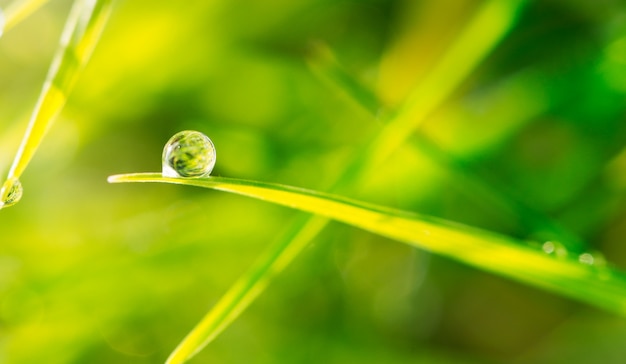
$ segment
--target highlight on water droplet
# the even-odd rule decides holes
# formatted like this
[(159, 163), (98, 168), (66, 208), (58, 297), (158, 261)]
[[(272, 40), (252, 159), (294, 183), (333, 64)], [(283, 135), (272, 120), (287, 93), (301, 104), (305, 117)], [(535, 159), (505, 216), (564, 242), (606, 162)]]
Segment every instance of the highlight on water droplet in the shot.
[(213, 141), (201, 132), (186, 130), (178, 133), (171, 137), (169, 141), (165, 145), (162, 156), (162, 175), (165, 177), (204, 177), (209, 176), (213, 169), (216, 159), (216, 152)]
[(566, 257), (568, 252), (564, 245), (558, 242), (548, 241), (546, 241), (542, 246), (542, 250), (546, 253), (550, 255), (553, 255), (560, 258), (565, 257)]
[(17, 203), (22, 197), (23, 189), (20, 181), (16, 178), (10, 178), (5, 182), (0, 190), (0, 208), (8, 207), (13, 205)]

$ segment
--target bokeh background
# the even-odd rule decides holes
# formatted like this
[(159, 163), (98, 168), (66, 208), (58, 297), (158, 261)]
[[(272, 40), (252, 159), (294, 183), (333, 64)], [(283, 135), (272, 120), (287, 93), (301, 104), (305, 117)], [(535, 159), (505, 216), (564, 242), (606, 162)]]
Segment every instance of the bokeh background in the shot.
[[(417, 1), (405, 0), (343, 0), (207, 1), (117, 0), (101, 41), (62, 113), (23, 176), (24, 197), (16, 206), (0, 211), (0, 363), (160, 363), (238, 277), (301, 215), (295, 211), (234, 195), (179, 186), (106, 184), (107, 175), (128, 172), (159, 171), (162, 147), (172, 134), (187, 128), (209, 134), (218, 149), (214, 175), (276, 182), (327, 191), (351, 160), (383, 128), (379, 120), (330, 80), (315, 72), (315, 49), (327, 49), (357, 83), (377, 94), (381, 109), (393, 110), (432, 69), (483, 2), (476, 0)], [(529, 0), (509, 34), (415, 133), (414, 141), (398, 150), (359, 186), (342, 191), (344, 195), (473, 225), (519, 238), (541, 241), (544, 231), (529, 231), (517, 204), (556, 222), (582, 242), (581, 249), (601, 252), (610, 264), (626, 269), (626, 212), (625, 208), (626, 136), (626, 5), (621, 1)], [(626, 357), (626, 320), (557, 296), (470, 268), (344, 225), (331, 223), (249, 309), (191, 363), (621, 363)], [(71, 1), (53, 0), (0, 39), (0, 171), (6, 173), (24, 131), (57, 45)]]

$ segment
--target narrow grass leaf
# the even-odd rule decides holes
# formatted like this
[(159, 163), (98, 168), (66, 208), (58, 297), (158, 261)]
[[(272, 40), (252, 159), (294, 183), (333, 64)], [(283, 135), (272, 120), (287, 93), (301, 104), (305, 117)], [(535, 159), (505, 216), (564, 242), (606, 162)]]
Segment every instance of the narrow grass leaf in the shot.
[[(417, 134), (408, 138), (409, 144), (418, 150), (422, 154), (451, 174), (458, 185), (463, 186), (462, 190), (470, 195), (482, 200), (506, 216), (519, 221), (527, 231), (539, 234), (547, 240), (555, 239), (562, 243), (570, 250), (581, 251), (585, 245), (581, 238), (572, 233), (553, 220), (516, 199), (495, 183), (479, 178), (469, 166), (455, 158), (445, 151), (434, 142), (421, 134)], [(371, 113), (373, 117), (377, 117), (382, 109), (372, 91), (367, 88), (356, 80), (347, 72), (328, 47), (322, 44), (315, 44), (314, 57), (309, 58), (309, 64), (315, 74), (330, 84), (331, 88), (339, 90), (361, 107)], [(540, 108), (537, 112), (544, 110)]]
[(376, 141), (362, 156), (363, 165), (360, 169), (360, 173), (367, 175), (373, 169), (385, 161), (398, 146), (404, 144), (411, 135), (427, 117), (451, 95), (457, 88), (485, 58), (511, 28), (515, 21), (525, 1), (521, 0), (493, 0), (485, 3), (477, 9), (476, 13), (459, 35), (425, 79), (412, 90), (407, 99), (391, 118), (387, 125), (381, 132)]
[[(131, 182), (160, 182), (208, 188), (239, 194), (297, 209), (339, 221), (458, 261), (480, 269), (600, 307), (621, 315), (626, 315), (626, 277), (621, 273), (605, 266), (586, 265), (580, 262), (577, 256), (555, 257), (544, 252), (540, 247), (532, 248), (521, 242), (493, 233), (443, 220), (379, 206), (320, 192), (271, 183), (216, 177), (194, 179), (166, 178), (157, 173), (140, 173), (110, 176), (108, 181), (112, 183)], [(185, 339), (174, 356), (170, 358), (170, 364), (183, 362), (199, 350), (240, 312), (242, 298), (233, 297), (230, 301), (232, 306), (216, 308), (207, 315)], [(280, 268), (289, 261), (281, 261), (253, 273), (261, 276), (263, 282), (233, 290), (244, 294), (250, 289), (262, 289), (275, 271), (270, 268)]]
[(230, 287), (227, 292), (184, 339), (168, 358), (167, 364), (183, 363), (196, 354), (205, 346), (214, 339), (238, 317), (265, 289), (269, 284), (308, 244), (326, 225), (328, 220), (320, 216), (309, 217), (305, 215), (297, 223), (293, 225), (284, 237), (280, 239), (278, 244), (272, 246), (262, 254), (254, 265)]
[(111, 10), (111, 0), (77, 0), (72, 8), (63, 32), (60, 45), (51, 65), (38, 101), (31, 118), (2, 190), (2, 201), (4, 201), (10, 185), (19, 178), (30, 161), (52, 123), (61, 111), (74, 84), (96, 45)]

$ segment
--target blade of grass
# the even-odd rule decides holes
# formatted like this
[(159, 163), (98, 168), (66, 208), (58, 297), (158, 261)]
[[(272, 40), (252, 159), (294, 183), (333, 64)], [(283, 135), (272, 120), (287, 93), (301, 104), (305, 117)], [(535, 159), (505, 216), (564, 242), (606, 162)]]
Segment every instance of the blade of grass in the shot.
[[(443, 220), (362, 202), (335, 195), (289, 186), (264, 182), (216, 177), (190, 179), (162, 177), (160, 173), (139, 173), (112, 176), (107, 180), (112, 183), (133, 182), (156, 182), (200, 187), (235, 193), (323, 216), (423, 249), (496, 274), (611, 311), (620, 315), (626, 315), (626, 274), (604, 266), (596, 266), (580, 263), (577, 256), (559, 258), (546, 254), (539, 248), (532, 248), (522, 243), (501, 235)], [(213, 328), (215, 321), (212, 316), (207, 316), (187, 340), (196, 344), (195, 348), (204, 341)], [(263, 278), (265, 273), (259, 272)]]
[(273, 245), (262, 254), (254, 265), (248, 270), (231, 286), (227, 292), (219, 301), (185, 338), (168, 359), (167, 363), (180, 363), (184, 362), (202, 350), (207, 343), (213, 340), (225, 329), (262, 293), (269, 284), (292, 260), (326, 225), (328, 221), (325, 217), (315, 216), (311, 217), (307, 216), (302, 217), (296, 224), (292, 225), (288, 232), (279, 240), (279, 244)]
[[(373, 166), (381, 162), (394, 150), (401, 145), (420, 124), (464, 79), (489, 52), (511, 27), (524, 1), (520, 0), (503, 1), (491, 0), (480, 7), (468, 24), (465, 32), (452, 44), (439, 65), (430, 76), (428, 82), (417, 86), (399, 112), (384, 115), (387, 126), (370, 143), (367, 149), (356, 157), (336, 183), (335, 190), (351, 186), (372, 171)], [(213, 339), (249, 305), (263, 290), (269, 279), (293, 259), (326, 224), (327, 220), (310, 219), (302, 221), (294, 228), (295, 234), (289, 234), (270, 248), (251, 269), (233, 285), (217, 304), (177, 347), (167, 360), (168, 364), (183, 363), (209, 343)], [(433, 87), (437, 90), (431, 94), (428, 87)]]
[(4, 26), (0, 28), (0, 35), (4, 32), (6, 32), (22, 21), (50, 0), (18, 0), (13, 2), (7, 6), (4, 12)]
[(424, 120), (430, 114), (451, 94), (484, 59), (509, 30), (514, 22), (525, 0), (498, 1), (494, 0), (483, 4), (433, 69), (417, 87), (411, 91), (406, 101), (391, 118), (391, 122), (382, 130), (375, 143), (362, 154), (362, 162), (363, 166), (359, 168), (361, 174), (367, 175), (374, 168), (384, 162), (397, 147), (405, 142)]
[[(451, 174), (458, 186), (463, 186), (460, 190), (477, 199), (484, 201), (510, 219), (519, 220), (525, 230), (539, 235), (547, 240), (555, 240), (560, 242), (570, 251), (582, 251), (584, 247), (583, 240), (540, 212), (531, 208), (499, 186), (495, 183), (479, 178), (468, 164), (461, 161), (449, 154), (433, 141), (420, 133), (409, 138), (409, 144)], [(346, 71), (334, 55), (331, 49), (321, 44), (316, 44), (313, 56), (308, 60), (308, 64), (319, 77), (328, 82), (333, 89), (339, 90), (353, 101), (376, 117), (381, 109), (375, 107), (378, 103), (372, 91), (367, 88)], [(538, 109), (534, 115), (544, 109)]]
[[(52, 123), (61, 111), (74, 84), (90, 56), (98, 40), (107, 20), (111, 10), (111, 0), (76, 0), (67, 21), (61, 39), (60, 45), (51, 65), (38, 101), (30, 120), (28, 126), (0, 194), (0, 200), (4, 202), (13, 185), (19, 178), (30, 161)], [(0, 207), (5, 206), (0, 201)]]

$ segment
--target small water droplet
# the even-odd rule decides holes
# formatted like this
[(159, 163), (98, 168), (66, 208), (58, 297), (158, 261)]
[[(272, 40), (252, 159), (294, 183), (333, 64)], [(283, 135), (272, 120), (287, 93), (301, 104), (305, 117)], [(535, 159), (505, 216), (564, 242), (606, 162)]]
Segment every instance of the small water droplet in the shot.
[(549, 241), (548, 241), (544, 243), (542, 247), (543, 251), (548, 254), (552, 254), (555, 250), (555, 246), (553, 242)]
[(553, 255), (560, 258), (565, 257), (566, 257), (568, 252), (564, 245), (558, 242), (548, 241), (546, 241), (542, 246), (542, 250), (546, 253), (550, 255)]
[(588, 253), (584, 253), (580, 254), (578, 259), (580, 263), (586, 264), (589, 265), (594, 265), (594, 257), (592, 254)]
[(603, 254), (599, 252), (595, 251), (591, 253), (589, 252), (580, 254), (578, 258), (579, 262), (583, 264), (591, 266), (597, 275), (599, 279), (606, 280), (612, 278), (612, 271), (607, 262)]
[(210, 175), (216, 160), (216, 151), (212, 142), (207, 136), (200, 132), (187, 130), (179, 132), (170, 138), (164, 148), (162, 158), (162, 175), (165, 177), (201, 177)]
[(8, 207), (13, 205), (21, 199), (23, 190), (22, 186), (20, 182), (17, 178), (12, 178), (5, 181), (5, 182), (0, 190), (0, 208)]

